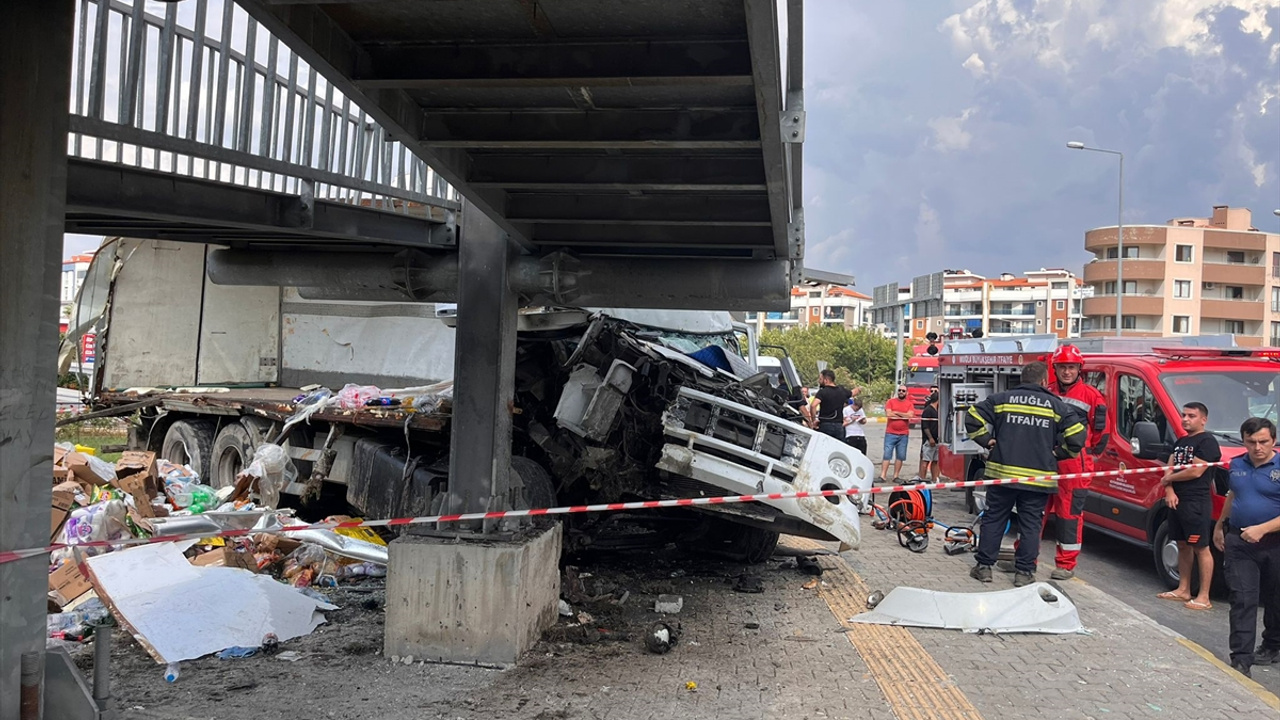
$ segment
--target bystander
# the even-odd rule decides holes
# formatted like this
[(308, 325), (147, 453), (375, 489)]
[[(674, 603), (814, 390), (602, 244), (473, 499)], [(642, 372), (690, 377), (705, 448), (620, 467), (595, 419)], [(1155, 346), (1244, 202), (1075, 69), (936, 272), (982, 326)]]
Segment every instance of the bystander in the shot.
[[(1239, 431), (1247, 452), (1231, 461), (1229, 468), (1229, 491), (1214, 530), (1214, 544), (1224, 555), (1226, 584), (1230, 593), (1229, 644), (1232, 667), (1246, 676), (1251, 676), (1251, 665), (1280, 662), (1280, 457), (1275, 450), (1276, 427), (1269, 419), (1254, 417), (1246, 420)], [(1258, 604), (1264, 606), (1262, 644), (1255, 649)]]
[(882, 459), (879, 479), (884, 482), (888, 477), (888, 469), (890, 461), (894, 462), (893, 483), (900, 483), (901, 469), (907, 457), (910, 431), (910, 421), (913, 416), (913, 405), (907, 398), (908, 392), (906, 386), (898, 385), (895, 396), (886, 400), (884, 408), (887, 421), (882, 452)]
[(849, 390), (836, 384), (834, 371), (825, 368), (820, 374), (820, 385), (812, 411), (816, 420), (818, 430), (834, 438), (843, 440), (845, 436), (843, 420), (843, 411), (852, 396)]
[(937, 482), (940, 478), (940, 472), (938, 443), (940, 435), (938, 407), (939, 397), (936, 389), (928, 398), (921, 414), (921, 434), (922, 440), (920, 456), (920, 466), (917, 478)]
[[(1167, 473), (1161, 479), (1166, 505), (1170, 510), (1168, 521), (1169, 537), (1176, 541), (1178, 550), (1179, 585), (1175, 590), (1159, 593), (1158, 598), (1183, 602), (1189, 610), (1208, 610), (1212, 607), (1209, 596), (1214, 563), (1210, 547), (1211, 533), (1213, 527), (1210, 464), (1221, 460), (1221, 452), (1215, 436), (1205, 431), (1208, 414), (1207, 406), (1198, 402), (1190, 402), (1182, 407), (1181, 423), (1186, 434), (1176, 442), (1168, 461), (1168, 465), (1180, 468)], [(1193, 598), (1191, 590), (1193, 567), (1199, 570), (1199, 587)]]
[(863, 406), (863, 402), (860, 398), (854, 397), (849, 402), (843, 412), (844, 419), (845, 439), (846, 443), (858, 450), (865, 456), (868, 449), (865, 428), (867, 418)]

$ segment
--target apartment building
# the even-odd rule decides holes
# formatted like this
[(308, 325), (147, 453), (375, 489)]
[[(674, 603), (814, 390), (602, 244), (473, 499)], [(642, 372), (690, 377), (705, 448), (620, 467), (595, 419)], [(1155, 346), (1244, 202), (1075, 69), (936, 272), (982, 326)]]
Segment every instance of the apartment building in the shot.
[(1083, 282), (1067, 269), (1042, 269), (1017, 276), (1007, 273), (990, 278), (965, 270), (946, 270), (943, 277), (943, 295), (941, 303), (917, 303), (911, 325), (911, 339), (922, 341), (930, 331), (944, 337), (970, 334), (976, 329), (989, 336), (1036, 334), (1055, 334), (1063, 338), (1078, 337), (1081, 333)]
[(1115, 336), (1117, 292), (1123, 293), (1121, 335), (1139, 337), (1232, 334), (1240, 346), (1280, 345), (1280, 234), (1263, 232), (1253, 227), (1250, 209), (1215, 206), (1210, 217), (1176, 218), (1163, 225), (1124, 226), (1122, 287), (1117, 287), (1118, 244), (1116, 226), (1097, 228), (1085, 233), (1085, 248), (1096, 256), (1084, 268), (1083, 277), (1093, 295), (1084, 300), (1084, 336)]
[(793, 287), (791, 291), (791, 310), (784, 312), (750, 312), (746, 314), (746, 322), (755, 323), (758, 333), (767, 328), (782, 329), (815, 325), (835, 325), (850, 329), (869, 324), (872, 299), (868, 296), (838, 284), (807, 284)]

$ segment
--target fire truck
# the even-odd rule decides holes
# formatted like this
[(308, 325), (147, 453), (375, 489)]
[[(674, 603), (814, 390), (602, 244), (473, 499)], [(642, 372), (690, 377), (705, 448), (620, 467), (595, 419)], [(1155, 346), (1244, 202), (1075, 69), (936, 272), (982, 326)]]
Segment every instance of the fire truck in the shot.
[(929, 348), (934, 347), (936, 352), (936, 343), (918, 345), (914, 348), (912, 357), (907, 364), (904, 381), (908, 391), (908, 397), (913, 407), (913, 417), (910, 422), (912, 426), (918, 425), (932, 387), (938, 384), (939, 359), (937, 354), (930, 354)]
[[(1153, 471), (1093, 478), (1083, 518), (1088, 528), (1150, 549), (1157, 574), (1172, 588), (1178, 584), (1177, 546), (1169, 537), (1166, 509), (1159, 481), (1173, 444), (1184, 434), (1179, 420), (1182, 405), (1201, 401), (1210, 409), (1207, 430), (1217, 438), (1225, 461), (1244, 453), (1238, 427), (1248, 416), (1261, 416), (1277, 422), (1280, 403), (1280, 348), (1239, 348), (1230, 335), (1175, 338), (1096, 338), (1071, 340), (1085, 356), (1082, 380), (1096, 387), (1107, 400), (1106, 438), (1093, 462), (1097, 471), (1148, 467)], [(966, 437), (963, 418), (969, 407), (991, 394), (1018, 386), (1021, 366), (1036, 360), (1046, 361), (1061, 341), (1054, 335), (947, 340), (939, 353), (940, 417), (942, 421), (940, 455), (942, 474), (951, 480), (972, 480), (982, 477), (985, 451)], [(1214, 515), (1216, 519), (1223, 501), (1225, 473), (1215, 472)], [(966, 492), (970, 512), (977, 512), (981, 493)]]

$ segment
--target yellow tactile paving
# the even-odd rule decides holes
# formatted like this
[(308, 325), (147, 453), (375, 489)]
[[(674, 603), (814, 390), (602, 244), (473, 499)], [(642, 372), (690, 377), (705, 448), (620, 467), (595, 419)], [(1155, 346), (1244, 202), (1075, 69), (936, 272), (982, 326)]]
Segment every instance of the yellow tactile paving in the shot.
[[(899, 720), (983, 720), (981, 715), (966, 696), (905, 627), (853, 624), (847, 619), (865, 610), (865, 603), (869, 592), (865, 584), (842, 557), (833, 555), (820, 557), (825, 585), (819, 585), (819, 593), (837, 620), (845, 629), (845, 634), (863, 659), (890, 706)], [(786, 545), (799, 549), (820, 549), (820, 544), (799, 538), (787, 538)]]

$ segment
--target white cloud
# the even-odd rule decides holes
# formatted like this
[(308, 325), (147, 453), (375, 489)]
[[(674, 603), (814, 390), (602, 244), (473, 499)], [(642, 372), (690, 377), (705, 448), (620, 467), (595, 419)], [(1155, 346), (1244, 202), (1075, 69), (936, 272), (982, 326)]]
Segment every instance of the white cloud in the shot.
[(927, 199), (922, 198), (918, 210), (917, 218), (914, 228), (917, 241), (916, 251), (918, 256), (924, 258), (939, 258), (945, 249), (945, 243), (939, 215), (936, 209), (930, 205)]
[(985, 64), (977, 52), (973, 52), (961, 65), (976, 77), (980, 77), (986, 73), (986, 69)]
[(839, 272), (850, 269), (854, 249), (857, 243), (854, 230), (850, 228), (845, 228), (815, 244), (809, 244), (807, 248), (808, 266)]
[(948, 152), (968, 149), (972, 139), (972, 134), (964, 128), (964, 124), (975, 111), (975, 108), (971, 107), (962, 111), (960, 115), (952, 117), (941, 117), (932, 119), (928, 123), (934, 134), (933, 147), (942, 152)]

